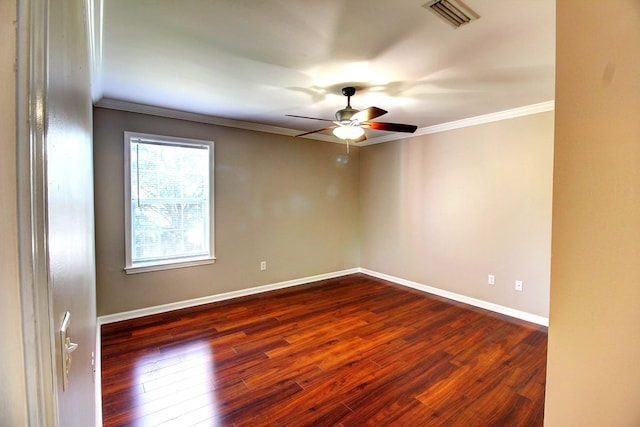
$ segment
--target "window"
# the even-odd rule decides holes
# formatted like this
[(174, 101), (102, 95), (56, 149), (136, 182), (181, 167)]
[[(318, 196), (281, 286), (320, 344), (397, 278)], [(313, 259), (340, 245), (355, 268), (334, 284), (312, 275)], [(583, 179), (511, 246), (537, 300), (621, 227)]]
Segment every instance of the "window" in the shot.
[(125, 132), (125, 219), (126, 261), (125, 270), (127, 274), (212, 263), (215, 259), (213, 254), (212, 205), (213, 173), (213, 142)]

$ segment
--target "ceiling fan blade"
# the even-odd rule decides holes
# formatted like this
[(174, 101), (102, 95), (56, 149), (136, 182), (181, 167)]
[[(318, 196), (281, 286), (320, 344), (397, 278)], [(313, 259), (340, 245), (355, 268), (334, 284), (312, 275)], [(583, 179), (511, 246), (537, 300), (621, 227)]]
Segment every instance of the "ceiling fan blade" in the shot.
[(337, 126), (331, 126), (311, 131), (296, 135), (295, 136), (295, 137), (299, 137), (314, 133), (321, 132), (323, 131), (332, 129), (336, 127)]
[(417, 126), (413, 125), (393, 123), (377, 122), (366, 122), (360, 124), (364, 127), (376, 130), (413, 133), (417, 130)]
[(387, 113), (387, 111), (377, 107), (370, 107), (355, 113), (352, 117), (351, 115), (351, 120), (356, 120), (360, 122), (371, 120)]
[(291, 117), (308, 119), (324, 121), (333, 122), (333, 120), (320, 118), (309, 117), (305, 116), (293, 115), (288, 114), (285, 116)]

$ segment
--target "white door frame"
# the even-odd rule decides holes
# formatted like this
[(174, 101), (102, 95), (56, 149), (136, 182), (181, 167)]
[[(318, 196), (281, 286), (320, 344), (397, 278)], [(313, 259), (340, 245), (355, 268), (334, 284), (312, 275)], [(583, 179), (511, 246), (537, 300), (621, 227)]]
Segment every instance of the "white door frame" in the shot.
[(54, 328), (51, 315), (52, 302), (51, 298), (47, 250), (45, 143), (46, 126), (48, 10), (48, 0), (18, 0), (16, 100), (18, 205), (18, 230), (22, 324), (28, 419), (31, 426), (58, 426)]

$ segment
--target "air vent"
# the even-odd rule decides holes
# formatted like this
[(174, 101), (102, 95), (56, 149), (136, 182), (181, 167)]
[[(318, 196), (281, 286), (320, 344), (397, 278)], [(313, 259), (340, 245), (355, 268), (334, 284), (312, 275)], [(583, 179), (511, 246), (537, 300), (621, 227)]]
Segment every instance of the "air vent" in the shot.
[(480, 18), (477, 14), (459, 0), (437, 0), (433, 1), (430, 1), (422, 6), (429, 9), (455, 28), (457, 28), (474, 20)]

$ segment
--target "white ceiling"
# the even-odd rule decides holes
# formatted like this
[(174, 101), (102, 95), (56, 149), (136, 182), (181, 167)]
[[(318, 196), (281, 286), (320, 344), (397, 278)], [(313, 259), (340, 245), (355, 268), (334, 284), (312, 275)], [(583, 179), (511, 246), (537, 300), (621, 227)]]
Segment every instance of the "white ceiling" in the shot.
[[(323, 127), (323, 122), (285, 117), (292, 114), (332, 119), (335, 111), (347, 105), (340, 88), (351, 84), (361, 88), (351, 100), (355, 108), (377, 106), (390, 112), (375, 121), (415, 124), (421, 130), (446, 123), (551, 101), (554, 97), (555, 25), (555, 0), (465, 0), (481, 18), (456, 30), (423, 6), (425, 0), (96, 0), (94, 101), (99, 105), (136, 110), (138, 104), (233, 120), (240, 127), (250, 124), (288, 135)], [(367, 131), (370, 141), (386, 132)]]

